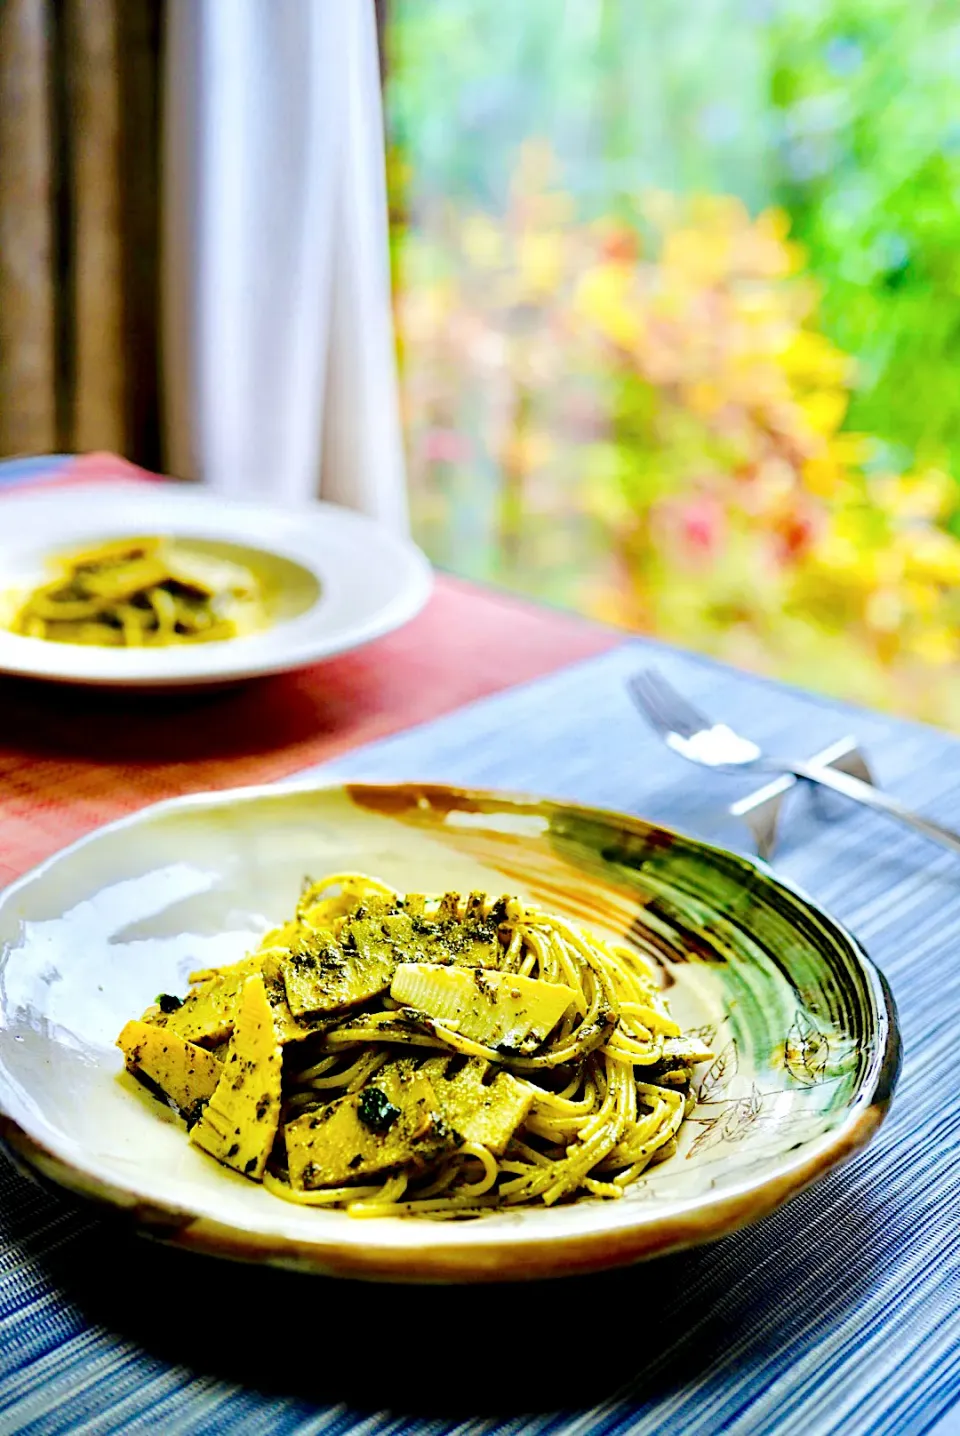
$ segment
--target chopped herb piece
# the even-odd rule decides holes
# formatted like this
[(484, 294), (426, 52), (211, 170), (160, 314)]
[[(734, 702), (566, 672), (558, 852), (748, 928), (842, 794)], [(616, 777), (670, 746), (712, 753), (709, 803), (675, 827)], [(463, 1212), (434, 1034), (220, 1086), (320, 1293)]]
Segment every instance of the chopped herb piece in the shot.
[(400, 1108), (390, 1102), (385, 1093), (378, 1088), (370, 1086), (361, 1093), (357, 1106), (357, 1114), (365, 1126), (378, 1133), (386, 1132), (400, 1115)]
[(208, 1102), (204, 1101), (198, 1101), (184, 1113), (188, 1133), (200, 1121)]
[(179, 997), (168, 993), (161, 993), (155, 998), (156, 1003), (160, 1008), (161, 1012), (167, 1015), (174, 1013), (182, 1007), (183, 1003)]

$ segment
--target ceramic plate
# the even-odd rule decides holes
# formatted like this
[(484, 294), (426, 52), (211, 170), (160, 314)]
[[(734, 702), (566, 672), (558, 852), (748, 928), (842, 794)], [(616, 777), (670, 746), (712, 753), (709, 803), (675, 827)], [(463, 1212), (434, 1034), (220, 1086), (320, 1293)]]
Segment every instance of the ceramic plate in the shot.
[[(355, 786), (252, 789), (175, 799), (93, 833), (15, 884), (0, 899), (0, 1108), (8, 1147), (35, 1171), (74, 1191), (123, 1208), (143, 1231), (189, 1248), (331, 1274), (406, 1280), (487, 1280), (549, 1276), (613, 1266), (712, 1239), (763, 1216), (862, 1146), (883, 1118), (897, 1073), (899, 1044), (894, 1008), (884, 981), (850, 936), (809, 901), (758, 865), (631, 817), (559, 803), (431, 786)], [(406, 890), (480, 889), (517, 892), (610, 937), (654, 952), (676, 1017), (708, 1039), (717, 1057), (698, 1072), (696, 1109), (684, 1125), (679, 1151), (612, 1203), (592, 1198), (570, 1205), (497, 1214), (458, 1224), (395, 1218), (368, 1219), (287, 1204), (191, 1148), (178, 1121), (125, 1075), (114, 1041), (122, 1025), (163, 991), (184, 991), (190, 970), (238, 960), (264, 930), (292, 911), (304, 875), (362, 869)]]
[(22, 637), (0, 627), (0, 673), (89, 684), (144, 687), (220, 683), (298, 668), (364, 644), (405, 623), (423, 607), (431, 588), (430, 566), (417, 548), (364, 516), (336, 506), (318, 503), (295, 508), (231, 501), (189, 485), (116, 485), (39, 492), (4, 498), (0, 550), (0, 586), (5, 600), (44, 581), (47, 555), (121, 536), (162, 534), (209, 553), (250, 565), (260, 576), (272, 622), (264, 631), (228, 641), (160, 648), (124, 649), (75, 645)]

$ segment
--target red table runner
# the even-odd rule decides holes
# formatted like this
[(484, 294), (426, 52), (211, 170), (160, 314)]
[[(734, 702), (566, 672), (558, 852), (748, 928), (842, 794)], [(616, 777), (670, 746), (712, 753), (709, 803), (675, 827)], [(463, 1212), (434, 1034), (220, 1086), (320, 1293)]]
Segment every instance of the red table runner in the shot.
[[(347, 750), (433, 718), (469, 702), (616, 646), (621, 636), (576, 617), (546, 609), (442, 575), (423, 613), (404, 628), (358, 651), (300, 671), (214, 692), (138, 695), (0, 679), (0, 883), (5, 883), (83, 833), (154, 801), (194, 791), (266, 782), (287, 777)], [(47, 482), (71, 483), (154, 477), (111, 455), (87, 455), (72, 462)]]

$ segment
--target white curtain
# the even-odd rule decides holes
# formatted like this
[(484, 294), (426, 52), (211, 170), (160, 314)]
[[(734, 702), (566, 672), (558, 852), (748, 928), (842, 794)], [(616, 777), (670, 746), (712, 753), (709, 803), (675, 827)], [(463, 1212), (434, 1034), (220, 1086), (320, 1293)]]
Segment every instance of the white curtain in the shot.
[(165, 421), (171, 470), (228, 494), (296, 502), (316, 495), (368, 512), (397, 529), (406, 527), (407, 513), (391, 319), (382, 119), (373, 0), (170, 0), (166, 52), (164, 164), (164, 355)]

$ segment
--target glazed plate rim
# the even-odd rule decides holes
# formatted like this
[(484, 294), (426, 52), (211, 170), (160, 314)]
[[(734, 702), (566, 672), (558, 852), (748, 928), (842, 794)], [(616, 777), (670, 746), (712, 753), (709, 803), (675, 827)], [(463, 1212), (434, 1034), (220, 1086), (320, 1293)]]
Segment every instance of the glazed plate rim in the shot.
[(703, 1194), (672, 1201), (668, 1213), (643, 1203), (588, 1201), (550, 1209), (549, 1217), (560, 1217), (563, 1232), (536, 1230), (538, 1215), (528, 1212), (513, 1226), (490, 1227), (486, 1222), (435, 1222), (396, 1218), (350, 1219), (350, 1228), (328, 1231), (322, 1223), (310, 1241), (240, 1225), (225, 1225), (209, 1213), (157, 1201), (137, 1187), (135, 1176), (122, 1185), (106, 1180), (35, 1137), (2, 1065), (0, 1069), (0, 1138), (14, 1162), (31, 1175), (122, 1212), (140, 1233), (208, 1254), (331, 1275), (393, 1281), (498, 1281), (550, 1277), (609, 1268), (714, 1240), (760, 1219), (841, 1164), (869, 1141), (886, 1114), (899, 1071), (901, 1041), (896, 1006), (884, 977), (854, 936), (797, 885), (772, 871), (766, 863), (683, 834), (663, 824), (596, 805), (510, 790), (485, 789), (430, 782), (349, 782), (333, 778), (296, 780), (189, 794), (157, 802), (95, 829), (45, 859), (0, 892), (0, 912), (35, 883), (49, 878), (58, 864), (107, 835), (145, 825), (168, 814), (328, 793), (388, 793), (419, 788), (465, 801), (523, 808), (544, 807), (602, 819), (641, 836), (657, 830), (725, 858), (789, 892), (846, 942), (862, 974), (870, 997), (871, 1049), (868, 1067), (841, 1123), (783, 1157), (776, 1171), (729, 1184), (718, 1199)]

